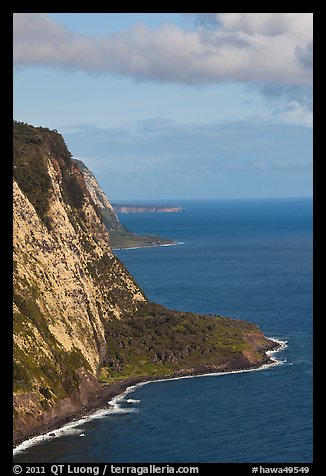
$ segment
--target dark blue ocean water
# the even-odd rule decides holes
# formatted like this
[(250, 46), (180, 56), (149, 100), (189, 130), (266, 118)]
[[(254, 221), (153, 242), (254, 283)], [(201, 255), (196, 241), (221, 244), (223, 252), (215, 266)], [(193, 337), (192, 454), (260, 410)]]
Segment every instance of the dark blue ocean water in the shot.
[(276, 357), (287, 362), (266, 370), (152, 383), (137, 388), (115, 404), (112, 410), (57, 434), (61, 436), (49, 439), (16, 454), (15, 460), (23, 462), (232, 462), (312, 462), (312, 202), (309, 198), (280, 200), (186, 201), (179, 204), (185, 208), (179, 214), (150, 214), (124, 215), (120, 217), (126, 226), (136, 232), (166, 236), (183, 243), (175, 246), (127, 250), (116, 252), (144, 290), (148, 298), (171, 308), (202, 313), (214, 313), (257, 322), (267, 336), (288, 341), (288, 347)]

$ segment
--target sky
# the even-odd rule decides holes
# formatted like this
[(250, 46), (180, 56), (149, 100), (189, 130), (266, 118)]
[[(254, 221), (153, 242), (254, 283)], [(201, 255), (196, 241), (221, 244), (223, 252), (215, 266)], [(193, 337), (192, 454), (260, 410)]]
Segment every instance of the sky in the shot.
[(73, 156), (83, 161), (94, 174), (111, 201), (201, 199), (304, 197), (312, 197), (312, 71), (313, 13), (15, 13), (13, 45), (14, 81), (13, 95), (14, 120), (58, 130), (63, 136)]

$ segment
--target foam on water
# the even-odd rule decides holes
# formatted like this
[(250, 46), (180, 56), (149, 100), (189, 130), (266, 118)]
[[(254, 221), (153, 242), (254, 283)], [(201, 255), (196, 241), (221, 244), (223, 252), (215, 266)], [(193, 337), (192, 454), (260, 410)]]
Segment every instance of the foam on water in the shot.
[(280, 340), (275, 338), (269, 337), (269, 341), (270, 340), (280, 345), (279, 346), (277, 349), (269, 351), (266, 351), (266, 355), (268, 355), (273, 362), (274, 363), (278, 365), (287, 362), (287, 359), (282, 360), (280, 359), (275, 358), (275, 354), (284, 350), (288, 347), (288, 341), (284, 340)]
[(112, 414), (125, 414), (138, 411), (134, 408), (130, 407), (126, 408), (122, 408), (118, 403), (124, 398), (124, 394), (114, 397), (110, 402), (108, 402), (109, 407), (97, 411), (89, 415), (87, 415), (79, 419), (66, 424), (60, 428), (39, 436), (33, 437), (16, 446), (13, 451), (14, 455), (25, 450), (30, 447), (42, 443), (43, 441), (50, 440), (56, 437), (60, 437), (66, 435), (72, 435), (85, 436), (82, 429), (80, 428), (85, 422), (96, 419), (101, 419)]
[(82, 430), (77, 428), (86, 421), (86, 417), (76, 421), (71, 422), (56, 430), (47, 433), (43, 435), (36, 436), (26, 440), (13, 449), (13, 455), (20, 453), (32, 446), (37, 445), (47, 440), (51, 440), (51, 439), (56, 437), (60, 437), (64, 435), (79, 435), (83, 434)]

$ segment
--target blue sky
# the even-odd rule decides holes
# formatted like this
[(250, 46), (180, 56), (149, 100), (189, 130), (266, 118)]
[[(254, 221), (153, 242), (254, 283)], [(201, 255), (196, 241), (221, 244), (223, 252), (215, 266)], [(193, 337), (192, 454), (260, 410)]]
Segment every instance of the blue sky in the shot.
[(14, 14), (14, 119), (54, 129), (62, 133), (72, 154), (84, 161), (95, 174), (110, 200), (156, 199), (175, 200), (185, 198), (251, 198), (312, 196), (312, 13), (287, 14), (276, 13), (246, 14), (157, 14), (123, 13), (89, 14), (67, 13), (43, 14)]

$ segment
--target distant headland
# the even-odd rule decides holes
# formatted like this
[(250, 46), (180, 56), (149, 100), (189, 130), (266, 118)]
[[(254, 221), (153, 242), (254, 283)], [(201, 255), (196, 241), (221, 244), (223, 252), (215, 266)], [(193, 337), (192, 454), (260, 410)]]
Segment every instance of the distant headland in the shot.
[(182, 211), (182, 208), (179, 206), (172, 206), (166, 205), (162, 206), (156, 205), (146, 205), (140, 204), (142, 205), (128, 204), (121, 204), (111, 203), (116, 213), (128, 214), (131, 213), (177, 213)]

